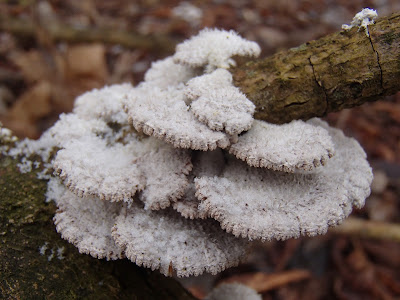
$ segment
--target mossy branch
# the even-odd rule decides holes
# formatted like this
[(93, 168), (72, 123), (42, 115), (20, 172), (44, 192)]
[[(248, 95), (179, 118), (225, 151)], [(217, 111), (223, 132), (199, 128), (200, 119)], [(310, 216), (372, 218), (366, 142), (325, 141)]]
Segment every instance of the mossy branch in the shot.
[(255, 117), (272, 123), (285, 123), (295, 119), (306, 119), (323, 116), (328, 113), (360, 105), (366, 102), (377, 100), (386, 95), (391, 95), (400, 90), (400, 11), (389, 17), (378, 19), (376, 24), (368, 26), (369, 36), (363, 28), (354, 28), (348, 31), (341, 31), (291, 49), (277, 53), (265, 59), (250, 61), (231, 70), (233, 74), (235, 85), (239, 87), (256, 106)]
[(56, 231), (52, 221), (56, 208), (54, 204), (45, 202), (46, 181), (37, 179), (36, 172), (21, 174), (16, 166), (18, 161), (0, 154), (0, 299), (7, 299), (161, 299), (195, 300), (176, 280), (164, 276), (157, 272), (138, 267), (128, 260), (110, 261), (100, 260), (84, 254), (80, 254), (74, 246), (61, 238)]

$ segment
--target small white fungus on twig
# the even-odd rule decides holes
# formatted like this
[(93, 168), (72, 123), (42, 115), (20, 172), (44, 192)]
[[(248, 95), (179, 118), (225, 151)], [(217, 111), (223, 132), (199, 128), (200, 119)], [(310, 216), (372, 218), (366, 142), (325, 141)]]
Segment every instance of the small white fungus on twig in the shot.
[(378, 16), (377, 11), (373, 9), (368, 8), (364, 8), (364, 9), (356, 14), (353, 19), (350, 25), (344, 24), (342, 25), (342, 29), (345, 30), (349, 30), (352, 28), (356, 26), (360, 28), (364, 28), (366, 34), (369, 38), (369, 33), (368, 26), (374, 24), (375, 20)]

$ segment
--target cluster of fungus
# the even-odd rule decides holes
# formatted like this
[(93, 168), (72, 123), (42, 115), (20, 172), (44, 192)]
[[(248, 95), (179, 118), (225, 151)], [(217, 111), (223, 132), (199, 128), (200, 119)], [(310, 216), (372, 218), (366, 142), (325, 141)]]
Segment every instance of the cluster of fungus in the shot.
[(52, 163), (56, 175), (49, 181), (48, 198), (55, 200), (59, 209), (54, 218), (57, 231), (82, 252), (98, 258), (114, 259), (127, 258), (141, 266), (159, 270), (165, 275), (190, 276), (208, 272), (214, 274), (239, 263), (253, 240), (285, 239), (326, 233), (328, 227), (339, 223), (350, 214), (353, 206), (361, 207), (369, 193), (372, 174), (364, 152), (357, 142), (320, 120), (296, 121), (282, 125), (276, 125), (253, 119), (255, 107), (232, 83), (232, 77), (227, 68), (234, 64), (233, 55), (257, 56), (260, 52), (258, 45), (242, 38), (234, 32), (205, 29), (196, 36), (177, 46), (175, 55), (154, 63), (145, 75), (144, 81), (135, 88), (129, 84), (114, 85), (88, 92), (77, 98), (72, 113), (61, 115), (60, 119), (44, 136), (52, 141), (57, 150)]

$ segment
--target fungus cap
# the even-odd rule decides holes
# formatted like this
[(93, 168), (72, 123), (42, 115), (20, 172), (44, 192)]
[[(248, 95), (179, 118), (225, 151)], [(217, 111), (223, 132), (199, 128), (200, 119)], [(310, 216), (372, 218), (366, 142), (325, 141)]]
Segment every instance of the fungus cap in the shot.
[(176, 46), (176, 54), (173, 56), (175, 61), (181, 64), (185, 64), (196, 67), (206, 66), (206, 71), (209, 72), (217, 68), (228, 68), (236, 63), (230, 58), (235, 55), (244, 56), (257, 56), (260, 54), (261, 50), (257, 43), (246, 40), (241, 37), (235, 32), (233, 30), (229, 31), (206, 28), (199, 32), (199, 34)]
[(94, 89), (79, 96), (75, 100), (73, 112), (80, 118), (88, 120), (91, 119), (100, 119), (106, 122), (127, 123), (127, 116), (122, 107), (122, 100), (126, 94), (128, 94), (133, 90), (133, 86), (129, 83), (122, 84), (116, 84), (104, 87), (100, 89)]
[(83, 119), (76, 114), (72, 113), (67, 114), (63, 113), (59, 115), (59, 120), (46, 132), (43, 134), (54, 140), (54, 145), (62, 148), (68, 143), (72, 140), (80, 139), (83, 137), (94, 137), (109, 130), (109, 128), (103, 120), (99, 119)]
[(111, 229), (121, 208), (119, 204), (100, 200), (99, 198), (90, 196), (82, 199), (65, 188), (64, 194), (57, 200), (58, 209), (53, 219), (56, 226), (56, 230), (61, 234), (62, 238), (67, 240), (78, 248), (79, 252), (87, 254), (97, 258), (105, 258), (108, 260), (114, 260), (124, 257), (122, 250), (115, 243), (111, 235)]
[(147, 153), (137, 161), (140, 168), (146, 179), (145, 184), (145, 188), (138, 198), (143, 201), (145, 205), (145, 209), (150, 209), (154, 210), (163, 209), (175, 202), (183, 196), (187, 187), (188, 183), (187, 177), (192, 169), (193, 166), (191, 160), (190, 152), (183, 149), (176, 149), (166, 144), (159, 142), (157, 147)]
[(227, 234), (219, 227), (215, 220), (190, 220), (182, 218), (178, 213), (170, 209), (159, 211), (146, 211), (133, 204), (131, 208), (127, 208), (117, 217), (115, 225), (112, 230), (112, 235), (117, 245), (123, 249), (126, 257), (137, 264), (154, 270), (158, 268), (163, 275), (170, 276), (175, 272), (178, 277), (184, 277), (192, 275), (199, 275), (205, 272), (215, 274), (229, 267), (237, 265), (247, 250), (247, 241)]
[(184, 86), (183, 84), (179, 87), (170, 87), (163, 89), (156, 86), (151, 86), (145, 84), (137, 88), (135, 93), (130, 94), (125, 100), (125, 108), (135, 129), (148, 135), (154, 136), (173, 145), (174, 147), (205, 151), (214, 149), (218, 147), (225, 148), (230, 144), (229, 137), (224, 133), (214, 131), (198, 121), (194, 115), (190, 112), (188, 107), (185, 102)]
[(233, 86), (232, 81), (232, 77), (228, 70), (218, 69), (211, 73), (191, 79), (187, 84), (185, 92), (188, 98), (192, 98), (191, 107), (191, 112), (203, 123), (213, 130), (220, 131), (224, 131), (231, 135), (239, 134), (243, 131), (249, 130), (252, 125), (255, 106), (239, 89)]
[(236, 236), (246, 237), (251, 240), (256, 239), (267, 240), (276, 239), (281, 240), (298, 237), (302, 234), (313, 235), (325, 233), (329, 227), (339, 223), (350, 214), (353, 205), (357, 207), (363, 206), (365, 199), (370, 194), (370, 186), (372, 179), (372, 173), (363, 150), (354, 139), (345, 137), (342, 132), (336, 129), (330, 128), (321, 121), (314, 120), (312, 124), (318, 124), (327, 128), (332, 137), (336, 150), (336, 155), (323, 167), (319, 168), (313, 173), (302, 174), (278, 172), (265, 169), (249, 167), (243, 162), (230, 158), (221, 176), (207, 177), (205, 176), (195, 180), (196, 186), (196, 195), (201, 201), (200, 207), (209, 212), (210, 216), (219, 221), (222, 228)]
[(186, 150), (174, 148), (151, 138), (145, 138), (141, 140), (133, 140), (127, 145), (120, 144), (108, 145), (105, 140), (96, 137), (72, 140), (65, 148), (58, 151), (53, 164), (60, 177), (68, 188), (80, 196), (96, 195), (103, 200), (132, 202), (133, 197), (137, 191), (143, 190), (139, 198), (145, 203), (146, 208), (153, 209), (165, 208), (182, 196), (188, 183), (186, 178), (192, 167), (190, 159), (190, 153)]
[(118, 201), (125, 201), (130, 202), (132, 197), (138, 190), (142, 190), (145, 185), (145, 178), (138, 166), (134, 162), (137, 158), (135, 151), (139, 143), (132, 143), (128, 145), (117, 144), (109, 147), (104, 140), (96, 137), (88, 137), (70, 141), (65, 148), (58, 151), (53, 164), (55, 169), (68, 188), (79, 196), (95, 195), (99, 197), (103, 200)]
[(373, 9), (368, 8), (364, 8), (359, 12), (355, 15), (350, 25), (344, 24), (342, 25), (342, 29), (347, 30), (348, 30), (356, 26), (365, 28), (366, 33), (368, 37), (369, 35), (367, 27), (367, 26), (375, 23), (375, 20), (378, 16), (377, 11)]
[(229, 152), (253, 167), (262, 167), (278, 171), (291, 172), (300, 171), (310, 171), (317, 167), (324, 165), (334, 155), (334, 146), (331, 138), (327, 130), (320, 126), (315, 126), (300, 120), (293, 121), (289, 123), (280, 125), (271, 124), (263, 121), (255, 120), (251, 129), (239, 137), (238, 142), (230, 146)]
[(153, 85), (157, 86), (161, 88), (166, 88), (170, 86), (175, 86), (186, 82), (192, 78), (200, 74), (199, 69), (190, 67), (190, 66), (175, 63), (172, 57), (167, 57), (167, 58), (152, 63), (150, 69), (145, 73), (144, 77), (144, 81)]

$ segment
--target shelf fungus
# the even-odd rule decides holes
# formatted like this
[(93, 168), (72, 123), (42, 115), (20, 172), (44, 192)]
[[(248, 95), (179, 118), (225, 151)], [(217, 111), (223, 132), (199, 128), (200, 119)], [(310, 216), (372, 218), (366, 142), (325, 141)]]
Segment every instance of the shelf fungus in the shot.
[(11, 153), (39, 151), (46, 166), (55, 171), (46, 195), (48, 200), (54, 200), (59, 208), (54, 219), (58, 232), (82, 252), (99, 258), (114, 259), (125, 257), (142, 266), (158, 270), (165, 275), (190, 276), (208, 272), (214, 274), (238, 263), (245, 254), (251, 240), (285, 239), (307, 235), (323, 234), (350, 214), (353, 206), (361, 207), (369, 194), (372, 174), (364, 152), (357, 142), (319, 120), (297, 121), (282, 125), (276, 125), (253, 119), (254, 105), (233, 85), (231, 76), (227, 68), (234, 63), (232, 55), (257, 56), (261, 49), (253, 42), (247, 41), (231, 31), (205, 29), (197, 36), (177, 46), (177, 54), (152, 64), (142, 83), (135, 87), (128, 84), (114, 85), (88, 92), (77, 98), (73, 113), (60, 115), (60, 120), (37, 141), (22, 141)]
[(107, 201), (100, 200), (94, 196), (79, 197), (65, 188), (59, 187), (59, 197), (57, 201), (58, 210), (54, 218), (54, 222), (56, 226), (57, 231), (61, 233), (62, 237), (67, 240), (78, 248), (80, 253), (89, 254), (97, 258), (105, 258), (108, 260), (120, 259), (125, 257), (121, 248), (116, 245), (111, 235), (111, 229), (121, 209), (121, 205)]
[(123, 249), (126, 256), (135, 263), (153, 270), (158, 269), (166, 276), (175, 274), (179, 277), (186, 277), (192, 275), (199, 275), (205, 272), (216, 274), (229, 267), (237, 265), (245, 253), (248, 246), (247, 241), (227, 234), (217, 225), (215, 220), (190, 220), (182, 218), (177, 212), (168, 209), (157, 212), (146, 211), (133, 204), (130, 208), (126, 208), (116, 219), (115, 224), (112, 230), (112, 235), (117, 245)]
[(256, 43), (245, 40), (233, 32), (204, 29), (198, 36), (177, 46), (177, 53), (171, 58), (167, 58), (152, 65), (145, 75), (145, 80), (133, 92), (126, 95), (124, 105), (126, 111), (135, 129), (148, 135), (154, 136), (171, 144), (175, 147), (186, 148), (205, 151), (228, 147), (230, 143), (236, 141), (237, 134), (251, 127), (255, 105), (233, 85), (230, 73), (226, 69), (235, 63), (230, 56), (238, 55), (258, 56), (261, 50)]
[(334, 146), (328, 131), (321, 126), (317, 126), (298, 120), (286, 124), (280, 125), (270, 124), (263, 121), (255, 120), (251, 129), (239, 138), (237, 143), (233, 144), (229, 149), (229, 153), (246, 162), (251, 166), (256, 167), (262, 167), (278, 171), (291, 172), (302, 171), (310, 171), (317, 167), (324, 165), (334, 154)]
[(246, 40), (241, 37), (234, 31), (227, 31), (215, 29), (204, 29), (199, 34), (176, 46), (176, 52), (173, 57), (175, 62), (193, 67), (205, 67), (205, 71), (208, 72), (212, 71), (218, 68), (222, 68), (226, 69), (236, 64), (232, 57), (235, 56), (257, 56), (260, 54), (261, 50), (258, 44), (254, 42)]
[[(372, 174), (363, 150), (354, 139), (345, 137), (341, 131), (332, 128), (328, 128), (336, 149), (336, 155), (323, 166), (312, 172), (288, 173), (259, 168), (250, 167), (232, 157), (228, 157), (228, 161), (221, 175), (211, 177), (205, 176), (195, 179), (196, 187), (196, 195), (201, 201), (200, 208), (207, 211), (211, 217), (219, 221), (222, 228), (236, 236), (244, 237), (251, 240), (260, 239), (264, 241), (273, 239), (282, 240), (299, 237), (301, 235), (325, 234), (329, 226), (337, 225), (350, 214), (353, 206), (363, 207), (365, 198), (369, 195), (372, 178)], [(322, 123), (323, 128), (328, 126)]]
[(206, 74), (192, 79), (187, 83), (187, 87), (185, 91), (186, 96), (191, 100), (190, 108), (193, 114), (203, 123), (207, 125), (210, 129), (218, 131), (224, 131), (231, 135), (239, 134), (250, 129), (253, 122), (253, 116), (255, 109), (255, 105), (237, 88), (232, 85), (232, 77), (228, 70), (222, 69), (217, 69), (210, 74)]

